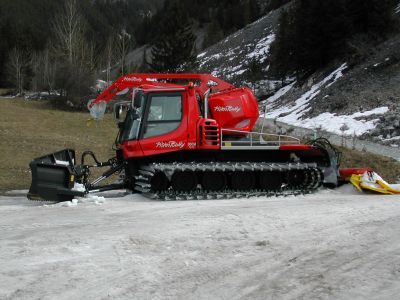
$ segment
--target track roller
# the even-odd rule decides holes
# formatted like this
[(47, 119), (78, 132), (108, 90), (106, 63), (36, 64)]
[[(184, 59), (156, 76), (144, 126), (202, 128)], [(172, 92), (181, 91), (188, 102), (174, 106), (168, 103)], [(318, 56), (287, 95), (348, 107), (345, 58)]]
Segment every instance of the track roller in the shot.
[(274, 191), (279, 190), (281, 189), (283, 180), (282, 177), (282, 173), (277, 171), (267, 171), (265, 172), (260, 172), (259, 177), (259, 185), (262, 190), (270, 190)]
[(207, 171), (209, 172), (204, 172), (202, 175), (201, 183), (202, 187), (204, 190), (213, 191), (220, 191), (225, 189), (227, 184), (227, 181), (226, 176), (224, 172), (213, 172)]
[(250, 190), (254, 188), (255, 187), (256, 179), (255, 174), (252, 172), (246, 172), (236, 171), (231, 174), (230, 180), (231, 188), (237, 190)]
[(186, 191), (184, 192), (195, 190), (197, 186), (198, 183), (196, 174), (192, 171), (175, 171), (172, 176), (171, 179), (171, 183), (173, 190), (178, 191)]
[(305, 185), (307, 178), (306, 171), (302, 170), (290, 170), (287, 174), (286, 176), (287, 184), (292, 187), (302, 187)]
[(151, 179), (151, 183), (150, 181), (151, 186), (151, 190), (156, 191), (162, 191), (168, 189), (170, 183), (165, 173), (160, 171), (161, 172), (156, 172)]

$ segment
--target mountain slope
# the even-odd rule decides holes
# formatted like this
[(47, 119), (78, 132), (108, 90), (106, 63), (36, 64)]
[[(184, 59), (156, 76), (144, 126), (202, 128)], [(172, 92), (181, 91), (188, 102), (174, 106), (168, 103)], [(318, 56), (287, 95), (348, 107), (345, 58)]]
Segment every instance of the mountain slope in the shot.
[[(300, 82), (295, 82), (294, 78), (289, 79), (283, 84), (279, 81), (266, 77), (256, 81), (251, 80), (250, 64), (253, 58), (263, 68), (263, 72), (268, 71), (269, 50), (278, 28), (278, 18), (283, 7), (272, 12), (213, 46), (198, 55), (200, 71), (208, 72), (238, 84), (249, 84), (256, 89), (256, 94), (261, 102), (260, 106), (266, 106), (267, 113), (266, 117), (272, 118), (298, 126), (302, 126), (310, 128), (319, 128), (345, 135), (356, 135), (398, 147), (400, 143), (400, 112), (397, 108), (399, 102), (400, 88), (400, 34), (394, 34), (385, 42), (377, 44), (372, 41), (359, 42), (354, 40), (356, 57), (350, 57), (346, 60), (333, 62), (331, 65)], [(395, 13), (400, 13), (400, 3)]]
[(272, 12), (253, 23), (238, 31), (216, 44), (208, 48), (198, 55), (199, 71), (202, 72), (212, 73), (217, 76), (232, 81), (237, 81), (245, 78), (244, 74), (248, 69), (249, 62), (254, 59), (260, 63), (264, 63), (268, 57), (270, 45), (274, 41), (275, 37), (274, 31), (277, 26), (279, 16), (281, 8)]

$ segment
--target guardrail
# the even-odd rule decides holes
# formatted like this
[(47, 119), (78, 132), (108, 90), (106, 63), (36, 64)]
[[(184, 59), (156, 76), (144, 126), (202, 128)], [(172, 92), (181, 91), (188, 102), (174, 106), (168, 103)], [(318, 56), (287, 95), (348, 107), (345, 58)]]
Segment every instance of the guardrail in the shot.
[[(300, 139), (296, 138), (292, 136), (284, 135), (271, 134), (259, 132), (248, 132), (236, 130), (225, 129), (221, 129), (221, 149), (229, 150), (250, 149), (278, 149), (281, 145), (292, 144), (300, 144)], [(231, 136), (237, 136), (238, 138), (234, 138)]]

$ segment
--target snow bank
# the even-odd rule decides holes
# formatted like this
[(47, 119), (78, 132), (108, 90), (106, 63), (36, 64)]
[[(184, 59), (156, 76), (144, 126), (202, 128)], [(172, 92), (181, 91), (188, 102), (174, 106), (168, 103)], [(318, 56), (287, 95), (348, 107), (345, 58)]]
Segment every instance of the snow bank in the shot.
[(359, 136), (375, 128), (378, 121), (378, 119), (368, 121), (357, 118), (370, 116), (376, 114), (382, 114), (388, 111), (388, 107), (382, 107), (363, 113), (356, 113), (352, 115), (338, 115), (330, 113), (323, 113), (316, 117), (312, 118), (308, 118), (301, 120), (292, 120), (285, 117), (277, 119), (286, 122), (295, 126), (307, 128), (312, 129), (320, 129), (337, 134), (354, 135)]
[(75, 207), (79, 205), (80, 204), (88, 204), (88, 203), (97, 205), (101, 205), (105, 203), (106, 201), (105, 197), (88, 194), (86, 197), (79, 197), (75, 198), (70, 201), (67, 201), (59, 203), (50, 206), (61, 207)]

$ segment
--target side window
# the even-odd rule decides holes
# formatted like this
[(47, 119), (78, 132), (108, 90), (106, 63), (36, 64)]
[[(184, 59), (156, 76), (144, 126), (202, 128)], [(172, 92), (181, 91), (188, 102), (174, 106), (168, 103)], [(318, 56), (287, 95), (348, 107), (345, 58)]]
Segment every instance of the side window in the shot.
[(144, 132), (143, 138), (148, 138), (163, 135), (171, 132), (177, 129), (181, 123), (182, 115), (182, 94), (169, 94), (165, 95), (150, 95), (150, 103), (148, 115), (145, 127)]

